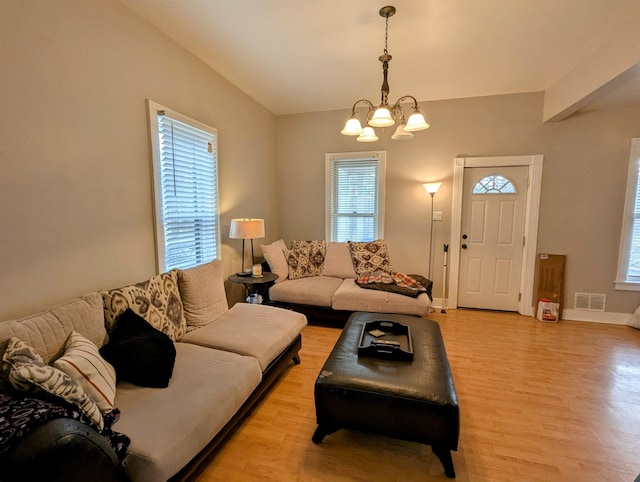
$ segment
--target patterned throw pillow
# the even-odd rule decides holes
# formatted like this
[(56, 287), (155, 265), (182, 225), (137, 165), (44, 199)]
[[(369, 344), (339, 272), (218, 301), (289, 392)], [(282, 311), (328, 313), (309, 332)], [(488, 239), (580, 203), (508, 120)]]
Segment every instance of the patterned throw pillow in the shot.
[(153, 327), (166, 334), (174, 341), (180, 340), (186, 332), (187, 326), (177, 280), (177, 269), (170, 272), (158, 275), (153, 277), (149, 280), (133, 285), (107, 291), (101, 291), (105, 312), (105, 318), (109, 332), (118, 315), (124, 312), (127, 308), (131, 308), (135, 313), (141, 316)]
[(105, 413), (113, 410), (116, 391), (116, 372), (112, 365), (100, 356), (97, 346), (77, 332), (72, 332), (66, 342), (64, 355), (56, 360), (53, 365), (66, 374), (83, 388), (96, 402), (101, 412)]
[(358, 276), (362, 276), (369, 273), (379, 270), (391, 273), (393, 271), (388, 256), (387, 243), (383, 240), (378, 240), (371, 242), (354, 242), (348, 241), (355, 270)]
[(288, 274), (288, 278), (292, 280), (313, 276), (310, 272), (309, 255), (309, 249), (307, 248), (286, 250), (285, 253), (289, 269)]
[(291, 243), (291, 249), (294, 250), (309, 248), (309, 272), (308, 276), (320, 276), (322, 273), (326, 256), (327, 244), (325, 240), (313, 240), (309, 241), (297, 240), (293, 240)]
[(87, 394), (81, 386), (64, 373), (56, 368), (46, 365), (38, 353), (31, 346), (16, 338), (11, 338), (4, 354), (2, 361), (10, 365), (9, 380), (14, 389), (24, 392), (32, 392), (38, 388), (50, 394), (78, 407), (101, 431), (104, 427), (104, 420), (96, 402)]

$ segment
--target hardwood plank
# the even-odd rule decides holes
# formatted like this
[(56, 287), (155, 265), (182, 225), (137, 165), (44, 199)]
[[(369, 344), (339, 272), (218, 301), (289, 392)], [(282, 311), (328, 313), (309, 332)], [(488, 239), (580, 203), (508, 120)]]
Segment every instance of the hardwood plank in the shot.
[[(640, 331), (625, 326), (565, 321), (555, 324), (544, 324), (532, 318), (506, 313), (469, 310), (450, 310), (445, 314), (435, 313), (430, 316), (440, 324), (457, 391), (461, 413), (460, 449), (452, 454), (458, 481), (633, 481), (640, 471)], [(197, 481), (414, 481), (446, 480), (441, 465), (428, 446), (341, 429), (316, 446), (310, 440), (316, 427), (313, 391), (315, 379), (340, 333), (340, 329), (310, 325), (303, 330), (302, 364), (287, 371), (201, 474)]]

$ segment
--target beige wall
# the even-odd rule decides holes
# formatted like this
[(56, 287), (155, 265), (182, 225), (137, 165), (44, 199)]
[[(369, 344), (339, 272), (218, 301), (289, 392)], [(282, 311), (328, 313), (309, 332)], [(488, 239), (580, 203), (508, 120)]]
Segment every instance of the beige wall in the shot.
[(250, 216), (266, 218), (267, 239), (274, 238), (278, 231), (276, 198), (265, 193), (275, 193), (276, 117), (116, 0), (87, 1), (83, 0), (0, 0), (0, 265), (0, 319), (23, 315), (96, 289), (107, 289), (143, 280), (156, 273), (154, 250), (150, 160), (145, 98), (149, 98), (218, 129), (223, 252), (228, 272), (238, 269), (240, 241), (227, 239), (230, 218)]
[(442, 269), (443, 243), (450, 243), (453, 165), (455, 156), (544, 155), (544, 162), (538, 252), (567, 254), (566, 307), (572, 309), (574, 292), (606, 293), (608, 312), (631, 313), (640, 302), (640, 293), (615, 291), (612, 284), (615, 278), (630, 138), (640, 136), (640, 107), (580, 113), (562, 122), (542, 124), (543, 93), (532, 93), (423, 103), (423, 110), (432, 128), (419, 133), (411, 141), (391, 141), (389, 131), (376, 143), (362, 144), (339, 133), (349, 113), (345, 110), (278, 117), (278, 166), (279, 216), (282, 235), (287, 242), (294, 239), (324, 238), (324, 153), (367, 150), (387, 150), (386, 211), (386, 235), (394, 267), (400, 271), (427, 274), (430, 200), (420, 183), (437, 181), (445, 183), (435, 197), (435, 211), (443, 211), (444, 221), (435, 223), (434, 293), (437, 298), (442, 297)]
[[(545, 161), (538, 251), (568, 254), (567, 296), (572, 300), (574, 291), (607, 293), (607, 311), (630, 313), (640, 301), (638, 293), (613, 291), (630, 137), (640, 136), (640, 107), (579, 114), (559, 123), (541, 124), (543, 94), (512, 95), (425, 103), (423, 107), (432, 127), (406, 142), (389, 141), (387, 132), (377, 144), (362, 145), (339, 133), (348, 111), (323, 112), (277, 118), (118, 1), (48, 0), (0, 0), (0, 273), (0, 319), (23, 315), (96, 289), (106, 289), (146, 279), (156, 272), (152, 220), (151, 181), (145, 99), (149, 98), (219, 129), (222, 256), (228, 273), (239, 269), (240, 241), (227, 239), (230, 218), (250, 216), (266, 218), (267, 237), (256, 244), (282, 238), (324, 238), (324, 153), (380, 149), (388, 151), (386, 235), (395, 267), (400, 271), (427, 273), (429, 199), (420, 184), (429, 181), (445, 182), (435, 199), (435, 209), (444, 212), (444, 221), (436, 223), (435, 294), (441, 296), (442, 244), (450, 240), (452, 162), (456, 155), (481, 156), (544, 154)], [(239, 286), (229, 286), (232, 300), (243, 294)]]

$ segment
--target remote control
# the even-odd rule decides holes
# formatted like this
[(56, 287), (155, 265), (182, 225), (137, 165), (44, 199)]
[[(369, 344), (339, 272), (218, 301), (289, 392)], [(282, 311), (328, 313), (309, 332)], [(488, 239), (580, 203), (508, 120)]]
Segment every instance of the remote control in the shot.
[(399, 347), (400, 343), (396, 341), (388, 340), (372, 340), (371, 343), (373, 345), (381, 345)]

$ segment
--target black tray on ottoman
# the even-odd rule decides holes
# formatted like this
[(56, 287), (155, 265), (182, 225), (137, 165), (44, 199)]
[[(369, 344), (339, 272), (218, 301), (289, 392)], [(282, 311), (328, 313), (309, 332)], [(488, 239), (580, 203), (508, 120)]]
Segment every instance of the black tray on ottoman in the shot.
[[(459, 406), (439, 326), (435, 321), (404, 315), (392, 315), (377, 313), (354, 313), (349, 319), (339, 339), (316, 380), (314, 394), (318, 427), (312, 437), (314, 443), (320, 443), (325, 437), (341, 428), (375, 433), (403, 440), (421, 443), (431, 446), (434, 453), (441, 462), (448, 477), (456, 477), (450, 450), (457, 450), (459, 434)], [(410, 328), (414, 355), (414, 359), (411, 363), (357, 355), (364, 325), (381, 319), (397, 322)]]
[[(358, 356), (365, 356), (402, 361), (412, 361), (414, 356), (411, 338), (411, 332), (409, 327), (400, 323), (389, 320), (375, 320), (363, 324), (358, 351)], [(381, 335), (376, 336), (379, 332)]]

